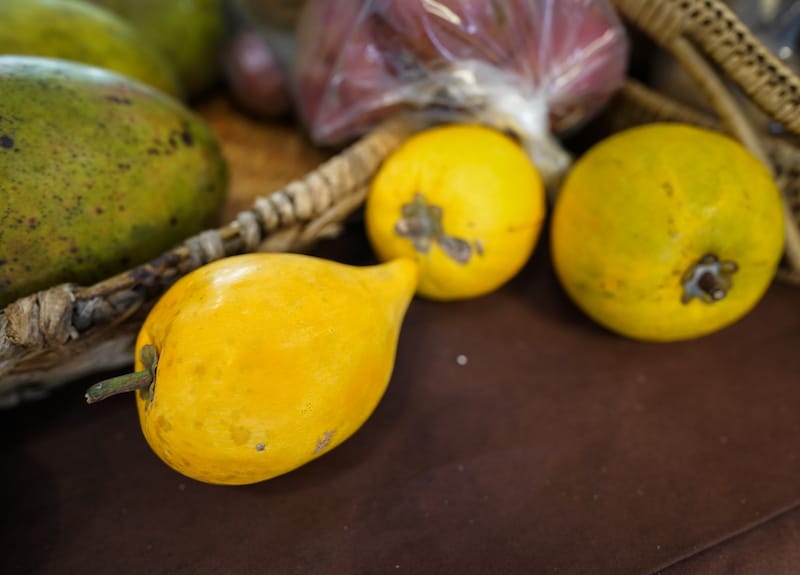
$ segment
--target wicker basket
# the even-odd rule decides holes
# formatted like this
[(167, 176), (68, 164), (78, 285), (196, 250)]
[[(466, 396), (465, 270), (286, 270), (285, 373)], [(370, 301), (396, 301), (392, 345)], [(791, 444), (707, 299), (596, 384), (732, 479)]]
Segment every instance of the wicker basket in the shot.
[[(219, 258), (252, 251), (295, 251), (304, 249), (362, 204), (367, 184), (386, 155), (410, 135), (412, 128), (397, 119), (386, 123), (298, 181), (254, 200), (252, 206), (222, 228), (205, 231), (145, 264), (91, 286), (60, 285), (23, 298), (0, 310), (0, 402), (8, 405), (43, 394), (48, 388), (91, 372), (129, 365), (135, 336), (150, 307), (173, 282), (190, 271)], [(772, 170), (786, 197), (787, 247), (780, 278), (800, 284), (800, 152), (795, 138), (800, 132), (800, 80), (764, 48), (728, 8), (717, 0), (614, 0), (622, 18), (674, 56), (705, 95), (716, 115), (708, 116), (673, 101), (632, 80), (623, 87), (605, 113), (610, 131), (657, 120), (679, 120), (726, 131), (740, 140)], [(784, 127), (789, 136), (779, 140), (756, 129), (731, 91), (733, 85), (770, 118)]]

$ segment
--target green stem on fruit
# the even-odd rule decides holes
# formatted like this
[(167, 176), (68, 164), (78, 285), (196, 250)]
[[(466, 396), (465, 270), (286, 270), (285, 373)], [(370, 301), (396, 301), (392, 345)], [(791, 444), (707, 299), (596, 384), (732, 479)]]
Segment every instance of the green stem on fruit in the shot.
[(87, 403), (94, 403), (118, 394), (147, 388), (152, 383), (153, 379), (148, 370), (142, 370), (137, 372), (122, 375), (99, 382), (90, 387), (87, 391), (85, 395)]
[(694, 297), (705, 303), (713, 303), (724, 299), (733, 284), (733, 275), (738, 269), (736, 262), (729, 260), (721, 261), (715, 254), (707, 254), (687, 269), (682, 278), (683, 291), (681, 303), (688, 304)]
[(474, 248), (465, 240), (445, 234), (442, 223), (443, 210), (440, 205), (428, 204), (423, 194), (417, 192), (411, 202), (403, 205), (401, 210), (402, 216), (395, 225), (395, 233), (412, 241), (416, 250), (420, 253), (428, 253), (433, 243), (437, 244), (450, 258), (461, 264), (467, 264), (471, 257)]
[(144, 370), (118, 376), (104, 380), (93, 385), (86, 391), (85, 396), (87, 403), (94, 403), (115, 395), (132, 391), (149, 389), (154, 381), (158, 358), (154, 345), (147, 344), (142, 347), (140, 354), (141, 361), (145, 366)]

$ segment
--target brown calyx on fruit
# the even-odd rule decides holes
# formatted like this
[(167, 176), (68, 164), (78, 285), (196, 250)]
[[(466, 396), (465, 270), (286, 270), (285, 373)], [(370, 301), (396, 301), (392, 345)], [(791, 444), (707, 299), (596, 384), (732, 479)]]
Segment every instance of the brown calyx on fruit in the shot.
[(443, 211), (440, 205), (428, 204), (423, 194), (417, 192), (412, 201), (403, 205), (401, 209), (402, 217), (395, 225), (395, 231), (398, 235), (410, 239), (419, 253), (428, 253), (433, 243), (437, 244), (450, 258), (461, 264), (467, 264), (472, 256), (473, 248), (466, 240), (445, 234), (442, 222)]
[(720, 260), (715, 254), (706, 254), (687, 269), (682, 278), (683, 294), (681, 300), (685, 305), (695, 298), (699, 299), (705, 303), (713, 303), (724, 299), (733, 285), (732, 276), (738, 269), (738, 264), (731, 260)]

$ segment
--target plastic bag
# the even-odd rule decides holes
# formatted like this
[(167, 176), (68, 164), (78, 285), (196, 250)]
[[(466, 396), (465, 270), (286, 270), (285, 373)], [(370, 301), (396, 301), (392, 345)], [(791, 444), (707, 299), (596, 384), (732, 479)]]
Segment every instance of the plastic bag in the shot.
[(421, 109), (429, 121), (476, 121), (514, 133), (524, 144), (535, 164), (545, 176), (562, 172), (570, 161), (555, 137), (577, 127), (599, 110), (623, 81), (627, 68), (629, 45), (625, 30), (612, 6), (605, 0), (308, 0), (298, 22), (296, 59), (293, 69), (293, 87), (298, 113), (316, 143), (338, 144), (366, 132), (389, 115)]

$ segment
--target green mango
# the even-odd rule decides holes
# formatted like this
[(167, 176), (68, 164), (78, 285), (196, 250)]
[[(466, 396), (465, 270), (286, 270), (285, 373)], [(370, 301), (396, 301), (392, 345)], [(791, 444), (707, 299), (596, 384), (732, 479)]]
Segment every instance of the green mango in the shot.
[(0, 0), (0, 54), (31, 55), (66, 59), (85, 63), (112, 70), (144, 82), (172, 95), (182, 96), (181, 88), (175, 72), (158, 51), (150, 47), (144, 37), (135, 27), (113, 12), (99, 6), (76, 0)]
[(141, 32), (165, 57), (177, 74), (178, 78), (189, 97), (200, 96), (210, 89), (220, 77), (220, 54), (224, 39), (223, 0), (87, 0), (104, 7), (122, 16)]
[(156, 257), (187, 238), (215, 224), (227, 190), (227, 167), (218, 142), (207, 124), (181, 102), (142, 83), (103, 69), (64, 60), (23, 56), (0, 56), (0, 261), (0, 308), (22, 296), (68, 281), (87, 286)]

